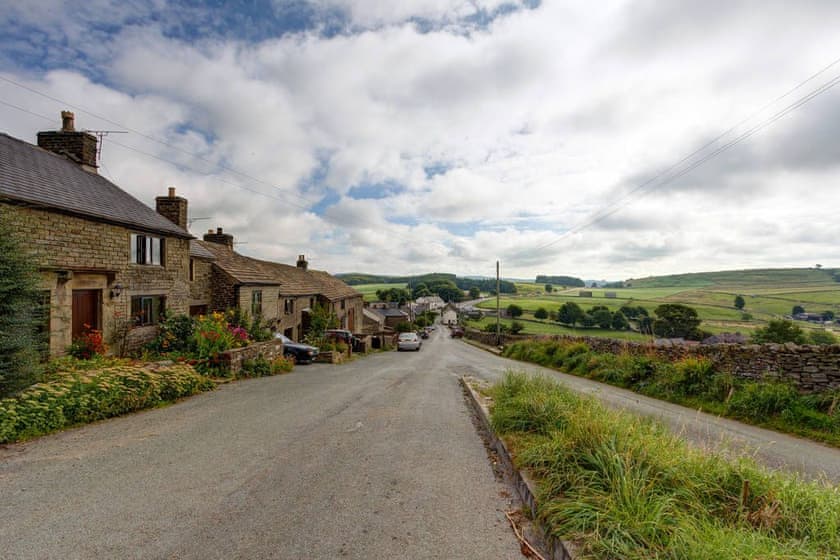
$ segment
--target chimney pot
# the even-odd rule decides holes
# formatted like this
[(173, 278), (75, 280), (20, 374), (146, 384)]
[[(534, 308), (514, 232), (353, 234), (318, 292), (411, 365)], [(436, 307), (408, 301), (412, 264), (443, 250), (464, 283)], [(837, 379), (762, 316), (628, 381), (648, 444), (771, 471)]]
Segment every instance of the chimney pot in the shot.
[(213, 229), (208, 229), (207, 233), (209, 234), (213, 234)]
[(62, 131), (67, 132), (75, 132), (74, 123), (74, 113), (66, 110), (61, 112), (62, 124)]
[(168, 197), (171, 198), (175, 198), (175, 194), (176, 190), (175, 187), (169, 187), (168, 190)]
[(217, 227), (217, 231), (216, 233), (220, 235), (223, 234), (223, 228), (221, 227)]

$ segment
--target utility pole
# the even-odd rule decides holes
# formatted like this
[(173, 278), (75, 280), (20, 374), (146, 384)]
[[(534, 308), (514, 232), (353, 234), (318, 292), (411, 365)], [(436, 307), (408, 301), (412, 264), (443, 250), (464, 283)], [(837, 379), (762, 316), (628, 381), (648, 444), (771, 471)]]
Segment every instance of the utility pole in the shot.
[(496, 340), (497, 346), (501, 346), (500, 325), (500, 264), (497, 259), (496, 268), (497, 275), (496, 282), (496, 315), (497, 319), (496, 324)]

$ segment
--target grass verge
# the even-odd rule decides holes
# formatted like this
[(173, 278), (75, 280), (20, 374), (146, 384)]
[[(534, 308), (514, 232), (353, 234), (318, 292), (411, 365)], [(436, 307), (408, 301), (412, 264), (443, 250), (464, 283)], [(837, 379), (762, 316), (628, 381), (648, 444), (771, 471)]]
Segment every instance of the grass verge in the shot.
[(518, 466), (529, 470), (539, 485), (538, 516), (556, 538), (574, 542), (585, 558), (617, 558), (730, 559), (761, 558), (808, 559), (837, 558), (840, 554), (840, 492), (837, 488), (805, 482), (791, 475), (767, 472), (746, 460), (733, 462), (716, 455), (706, 455), (688, 445), (655, 422), (623, 412), (608, 410), (591, 398), (579, 397), (549, 379), (510, 373), (489, 392), (494, 400), (491, 417), (494, 429), (509, 443)]
[(503, 350), (503, 356), (561, 370), (565, 372), (621, 387), (652, 397), (779, 431), (798, 435), (840, 447), (840, 395), (838, 391), (806, 395), (801, 395), (792, 385), (780, 382), (744, 380), (716, 370), (708, 359), (690, 357), (674, 362), (647, 355), (601, 353), (593, 351), (586, 343), (552, 339), (534, 339), (512, 343)]

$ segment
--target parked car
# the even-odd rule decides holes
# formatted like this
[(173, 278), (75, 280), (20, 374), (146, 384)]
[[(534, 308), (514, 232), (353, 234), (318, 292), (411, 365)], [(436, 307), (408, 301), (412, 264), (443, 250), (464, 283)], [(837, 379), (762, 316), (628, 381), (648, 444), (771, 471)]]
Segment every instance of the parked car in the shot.
[(425, 329), (421, 329), (423, 330), (418, 331), (418, 333), (421, 339), (428, 339), (429, 337), (429, 331)]
[(464, 336), (464, 332), (463, 328), (459, 327), (452, 327), (451, 332), (451, 338), (461, 338)]
[(296, 342), (281, 333), (275, 333), (275, 339), (281, 340), (284, 346), (283, 349), (284, 356), (293, 358), (296, 364), (300, 364), (311, 363), (319, 353), (319, 349), (313, 346)]
[(415, 332), (406, 332), (399, 335), (397, 343), (397, 351), (410, 350), (419, 351), (422, 345), (420, 338)]
[(325, 338), (332, 341), (341, 342), (348, 345), (354, 353), (361, 350), (360, 346), (362, 342), (361, 340), (353, 335), (351, 331), (344, 329), (327, 329), (325, 332)]

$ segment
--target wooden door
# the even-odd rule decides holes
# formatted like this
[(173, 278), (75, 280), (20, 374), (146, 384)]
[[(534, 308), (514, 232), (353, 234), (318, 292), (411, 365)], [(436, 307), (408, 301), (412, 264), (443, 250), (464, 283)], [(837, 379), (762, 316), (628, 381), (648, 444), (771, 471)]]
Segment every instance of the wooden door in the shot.
[(348, 312), (348, 328), (351, 332), (355, 332), (355, 315), (354, 311), (355, 311), (352, 307)]
[(91, 329), (101, 330), (101, 290), (73, 290), (72, 309), (72, 338), (75, 339), (83, 334), (86, 329), (86, 324)]

